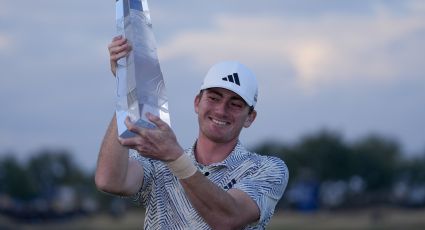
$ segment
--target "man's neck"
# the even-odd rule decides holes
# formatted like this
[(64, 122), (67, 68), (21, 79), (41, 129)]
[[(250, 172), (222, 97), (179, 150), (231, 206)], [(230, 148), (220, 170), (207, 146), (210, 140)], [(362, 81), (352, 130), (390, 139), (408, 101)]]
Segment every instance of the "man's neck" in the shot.
[(204, 165), (208, 165), (224, 161), (230, 154), (233, 150), (236, 145), (238, 140), (236, 139), (233, 141), (225, 143), (220, 143), (214, 142), (210, 140), (207, 138), (203, 138), (199, 137), (196, 144), (195, 153), (196, 160), (200, 163)]

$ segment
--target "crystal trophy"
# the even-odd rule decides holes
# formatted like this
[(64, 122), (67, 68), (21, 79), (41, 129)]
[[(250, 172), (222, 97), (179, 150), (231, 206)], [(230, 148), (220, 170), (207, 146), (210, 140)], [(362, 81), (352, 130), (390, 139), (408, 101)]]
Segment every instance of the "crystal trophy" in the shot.
[(117, 91), (116, 116), (119, 136), (125, 138), (134, 136), (134, 133), (128, 130), (124, 122), (127, 116), (139, 126), (147, 128), (153, 128), (156, 126), (148, 120), (145, 115), (147, 111), (159, 117), (170, 126), (170, 118), (168, 108), (168, 99), (166, 95), (164, 82), (157, 54), (156, 43), (153, 32), (147, 0), (116, 0), (116, 19), (117, 33), (127, 39), (132, 48), (129, 54), (117, 61), (117, 69), (116, 73), (117, 85)]

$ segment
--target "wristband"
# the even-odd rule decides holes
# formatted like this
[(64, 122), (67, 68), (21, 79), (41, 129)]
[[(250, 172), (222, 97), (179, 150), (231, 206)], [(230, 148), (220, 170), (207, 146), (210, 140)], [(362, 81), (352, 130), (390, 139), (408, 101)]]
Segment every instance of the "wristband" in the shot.
[(185, 179), (195, 174), (197, 170), (197, 167), (193, 164), (191, 159), (185, 154), (182, 154), (179, 158), (173, 161), (169, 162), (166, 163), (168, 167), (175, 176), (179, 179)]

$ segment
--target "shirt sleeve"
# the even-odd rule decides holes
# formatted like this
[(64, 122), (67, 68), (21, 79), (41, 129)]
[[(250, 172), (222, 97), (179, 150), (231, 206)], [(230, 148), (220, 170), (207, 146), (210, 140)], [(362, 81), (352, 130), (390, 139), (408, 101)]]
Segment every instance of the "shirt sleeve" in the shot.
[(250, 175), (240, 180), (234, 187), (247, 193), (254, 201), (258, 205), (260, 212), (260, 216), (259, 221), (254, 225), (265, 227), (270, 220), (274, 212), (276, 204), (282, 196), (288, 182), (289, 174), (286, 164), (278, 158), (274, 157), (265, 157), (266, 159), (261, 162), (257, 170)]
[(134, 159), (135, 160), (142, 166), (143, 170), (143, 182), (141, 187), (138, 193), (137, 193), (132, 197), (134, 201), (141, 205), (141, 206), (146, 207), (147, 203), (148, 203), (149, 197), (153, 182), (153, 176), (155, 167), (154, 166), (154, 162), (150, 159), (140, 156), (136, 151), (130, 150), (130, 158)]

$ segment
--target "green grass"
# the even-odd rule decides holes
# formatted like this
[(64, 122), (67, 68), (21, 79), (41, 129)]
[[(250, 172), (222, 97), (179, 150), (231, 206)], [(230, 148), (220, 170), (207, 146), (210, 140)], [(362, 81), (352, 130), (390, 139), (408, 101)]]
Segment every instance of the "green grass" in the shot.
[[(305, 214), (287, 211), (276, 213), (273, 217), (267, 229), (276, 230), (307, 230), (311, 229), (324, 230), (348, 230), (355, 229), (376, 230), (407, 229), (411, 230), (420, 229), (425, 229), (425, 209), (417, 210), (406, 210), (381, 208), (363, 210), (331, 212), (321, 211), (321, 212)], [(75, 229), (82, 230), (102, 229), (106, 230), (119, 229), (142, 229), (144, 216), (142, 211), (132, 211), (120, 218), (114, 218), (106, 214), (101, 214), (90, 217), (77, 218), (70, 220), (60, 222), (29, 224), (18, 223), (4, 217), (0, 217), (0, 229), (47, 230), (71, 230)]]
[(276, 214), (272, 219), (267, 229), (277, 230), (279, 229), (292, 230), (307, 230), (311, 229), (320, 230), (355, 230), (359, 229), (370, 230), (392, 230), (407, 229), (411, 230), (420, 229), (425, 229), (425, 210), (408, 210), (381, 208), (374, 209), (363, 209), (365, 210), (331, 212), (321, 211), (321, 212), (305, 214), (292, 212), (281, 212)]

